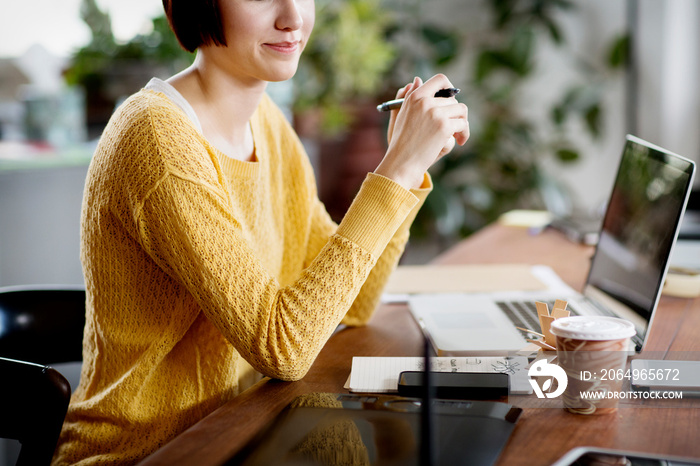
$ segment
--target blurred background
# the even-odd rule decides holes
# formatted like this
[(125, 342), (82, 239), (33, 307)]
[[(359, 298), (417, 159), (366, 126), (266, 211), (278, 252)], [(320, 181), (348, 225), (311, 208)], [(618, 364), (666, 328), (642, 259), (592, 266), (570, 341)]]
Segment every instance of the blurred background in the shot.
[[(322, 199), (336, 220), (342, 217), (366, 172), (374, 169), (385, 151), (387, 116), (377, 113), (374, 107), (416, 76), (426, 78), (443, 71), (462, 92), (457, 97), (470, 108), (471, 140), (430, 170), (436, 187), (414, 225), (403, 263), (422, 263), (513, 209), (545, 210), (556, 216), (581, 215), (595, 218), (607, 200), (626, 133), (631, 133), (692, 159), (700, 160), (700, 55), (700, 1), (685, 0), (317, 0), (317, 26), (293, 81), (270, 85), (269, 92), (295, 125), (313, 162)], [(180, 50), (166, 23), (160, 0), (25, 0), (6, 4), (0, 17), (0, 286), (39, 283), (83, 283), (79, 259), (79, 219), (84, 178), (96, 142), (115, 107), (154, 76), (166, 78), (189, 65), (194, 56)]]

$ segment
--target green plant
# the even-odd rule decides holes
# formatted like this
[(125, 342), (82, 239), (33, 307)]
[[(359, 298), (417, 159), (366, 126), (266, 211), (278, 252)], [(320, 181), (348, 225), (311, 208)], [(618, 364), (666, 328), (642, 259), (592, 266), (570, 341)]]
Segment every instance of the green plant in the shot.
[(523, 88), (534, 76), (537, 69), (537, 52), (543, 41), (548, 41), (563, 49), (567, 44), (558, 19), (560, 15), (574, 11), (574, 4), (567, 0), (491, 0), (484, 3), (490, 10), (493, 26), (485, 33), (470, 35), (466, 41), (473, 53), (472, 74), (460, 97), (469, 102), (472, 125), (472, 135), (468, 145), (442, 160), (431, 169), (435, 188), (414, 226), (415, 234), (440, 238), (445, 242), (465, 236), (495, 220), (503, 213), (514, 208), (548, 208), (548, 196), (566, 197), (561, 187), (547, 177), (542, 168), (543, 161), (553, 158), (561, 163), (573, 163), (581, 157), (570, 137), (572, 120), (581, 121), (591, 138), (599, 137), (603, 112), (601, 101), (604, 84), (626, 61), (626, 37), (614, 39), (604, 64), (595, 61), (579, 59), (578, 76), (551, 108), (547, 131), (542, 131), (543, 122), (535, 120), (521, 105)]
[(323, 130), (327, 134), (336, 134), (346, 128), (351, 120), (351, 113), (347, 109), (348, 102), (364, 99), (376, 95), (395, 56), (395, 47), (386, 40), (386, 32), (392, 20), (391, 13), (381, 7), (380, 0), (317, 0), (316, 5), (316, 23), (315, 28), (301, 58), (297, 74), (294, 79), (295, 90), (294, 111), (303, 113), (312, 109), (320, 111)]
[(126, 43), (118, 43), (115, 39), (111, 27), (111, 19), (108, 13), (101, 11), (94, 0), (83, 0), (81, 7), (81, 17), (91, 30), (91, 42), (77, 51), (72, 58), (71, 64), (66, 73), (67, 83), (88, 86), (103, 83), (107, 72), (125, 61), (148, 63), (165, 66), (172, 71), (176, 71), (185, 67), (192, 61), (193, 55), (183, 50), (179, 45), (176, 38), (170, 29), (167, 20), (164, 15), (158, 16), (152, 20), (152, 29), (150, 33), (136, 36)]
[(424, 10), (431, 6), (422, 0), (384, 0), (383, 5), (393, 12), (393, 21), (387, 32), (387, 40), (394, 44), (398, 51), (386, 79), (387, 85), (385, 91), (391, 94), (385, 97), (391, 97), (397, 89), (412, 81), (415, 76), (426, 78), (431, 76), (438, 72), (444, 72), (444, 68), (450, 65), (459, 55), (460, 37), (457, 32), (449, 28), (428, 22), (424, 18)]
[[(94, 0), (83, 0), (81, 7), (81, 17), (91, 30), (91, 39), (90, 43), (76, 51), (65, 74), (66, 82), (71, 85), (76, 85), (84, 87), (89, 100), (96, 99), (108, 100), (108, 104), (114, 104), (113, 100), (115, 96), (110, 96), (107, 89), (110, 85), (110, 75), (123, 69), (126, 64), (135, 64), (146, 70), (158, 67), (171, 74), (187, 66), (193, 60), (193, 55), (183, 50), (172, 32), (164, 15), (152, 19), (152, 30), (148, 34), (136, 36), (124, 44), (117, 42), (112, 32), (110, 15), (100, 10)], [(135, 83), (133, 88), (124, 89), (128, 92), (136, 92), (142, 83)]]

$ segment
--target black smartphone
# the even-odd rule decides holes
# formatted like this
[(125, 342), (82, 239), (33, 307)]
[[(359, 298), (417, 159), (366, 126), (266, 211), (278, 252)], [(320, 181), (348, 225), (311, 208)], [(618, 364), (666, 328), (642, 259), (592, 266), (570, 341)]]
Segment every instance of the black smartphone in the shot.
[[(431, 371), (430, 376), (436, 398), (465, 400), (472, 399), (497, 399), (508, 395), (509, 385), (509, 378), (507, 374), (499, 373), (438, 372)], [(409, 397), (421, 397), (423, 393), (423, 371), (405, 371), (400, 373), (398, 384), (398, 395)]]

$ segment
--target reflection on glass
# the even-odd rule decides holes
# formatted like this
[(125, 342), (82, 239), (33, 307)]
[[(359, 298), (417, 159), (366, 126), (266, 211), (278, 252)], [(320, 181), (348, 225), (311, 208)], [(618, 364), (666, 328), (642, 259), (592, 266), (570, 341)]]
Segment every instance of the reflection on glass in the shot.
[(602, 229), (594, 263), (590, 272), (592, 285), (607, 292), (642, 316), (648, 318), (653, 309), (658, 284), (666, 266), (666, 261), (673, 242), (675, 230), (669, 227), (675, 224), (682, 213), (689, 176), (687, 167), (657, 150), (629, 141), (623, 156)]
[[(227, 464), (246, 465), (329, 465), (418, 466), (420, 462), (421, 409), (420, 400), (393, 396), (361, 396), (324, 393), (312, 393), (299, 398), (265, 431)], [(522, 410), (507, 404), (481, 401), (445, 400), (434, 400), (436, 450), (439, 463), (459, 466), (493, 465), (508, 439)]]

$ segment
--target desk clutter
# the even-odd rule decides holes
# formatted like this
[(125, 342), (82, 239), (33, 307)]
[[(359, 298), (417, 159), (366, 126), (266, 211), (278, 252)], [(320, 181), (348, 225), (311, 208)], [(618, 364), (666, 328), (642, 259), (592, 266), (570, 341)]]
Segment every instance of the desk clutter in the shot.
[[(354, 393), (398, 393), (399, 376), (403, 372), (424, 370), (424, 359), (420, 357), (353, 357), (351, 373), (346, 383), (345, 388)], [(430, 358), (431, 371), (440, 372), (471, 373), (503, 373), (509, 375), (509, 394), (531, 394), (533, 390), (528, 380), (528, 359), (522, 355), (513, 357), (436, 357)]]
[[(540, 339), (527, 339), (531, 344), (516, 356), (475, 356), (471, 357), (457, 356), (430, 357), (430, 370), (434, 372), (457, 373), (487, 373), (508, 375), (508, 394), (528, 395), (533, 393), (528, 373), (530, 363), (527, 354), (533, 354), (539, 351), (556, 351), (556, 340), (550, 330), (552, 322), (560, 318), (569, 316), (571, 312), (566, 309), (568, 304), (565, 300), (556, 300), (550, 313), (548, 306), (545, 302), (536, 302), (540, 325), (540, 332), (529, 329), (521, 328), (519, 329), (540, 337)], [(353, 357), (350, 375), (344, 387), (354, 393), (399, 393), (399, 377), (405, 372), (420, 372), (425, 370), (425, 362), (423, 357)]]
[(535, 304), (540, 324), (540, 333), (527, 328), (515, 327), (521, 330), (540, 337), (540, 339), (528, 339), (527, 341), (546, 351), (556, 351), (556, 339), (551, 330), (552, 323), (557, 319), (570, 316), (570, 311), (566, 310), (568, 304), (566, 301), (557, 299), (554, 304), (551, 314), (546, 303), (537, 301)]

